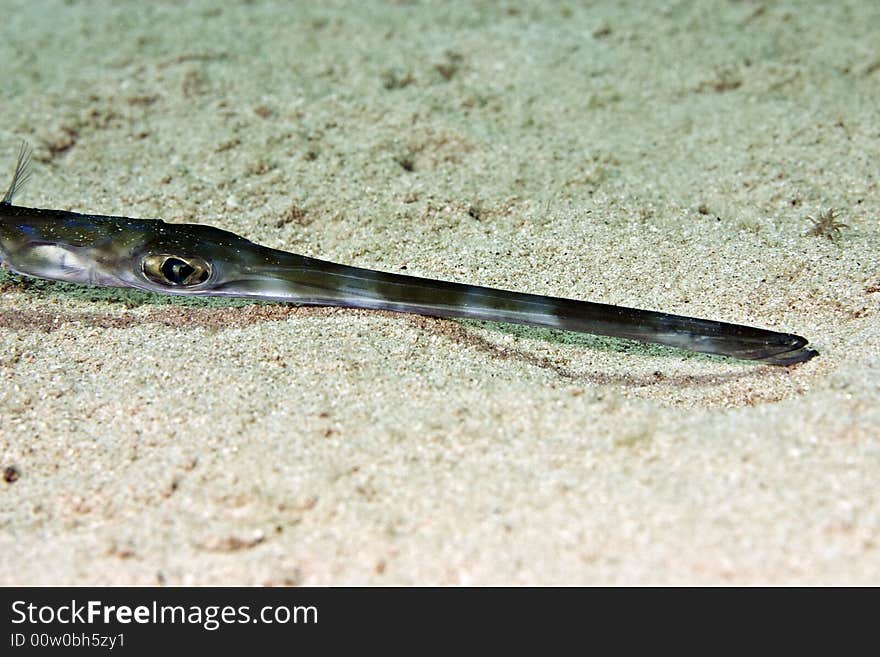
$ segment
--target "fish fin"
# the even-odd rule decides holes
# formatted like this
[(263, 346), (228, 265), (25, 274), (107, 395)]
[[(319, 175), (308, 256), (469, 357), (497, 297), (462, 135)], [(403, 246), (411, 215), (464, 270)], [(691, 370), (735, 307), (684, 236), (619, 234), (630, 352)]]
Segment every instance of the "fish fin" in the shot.
[(11, 204), (16, 193), (20, 191), (30, 178), (31, 172), (31, 156), (32, 150), (29, 144), (23, 140), (21, 144), (14, 175), (4, 196), (0, 203), (5, 204)]

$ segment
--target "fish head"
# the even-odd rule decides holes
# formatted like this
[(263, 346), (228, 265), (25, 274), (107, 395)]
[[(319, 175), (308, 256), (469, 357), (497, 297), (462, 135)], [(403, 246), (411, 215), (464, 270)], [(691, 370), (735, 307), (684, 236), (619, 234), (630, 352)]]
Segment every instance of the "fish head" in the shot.
[(163, 221), (25, 208), (0, 203), (0, 262), (9, 269), (24, 275), (81, 284), (133, 288), (156, 293), (197, 296), (232, 296), (293, 301), (326, 297), (323, 272), (314, 259), (261, 246), (233, 233), (208, 225), (167, 223)]
[(197, 224), (169, 224), (158, 221), (149, 238), (131, 253), (125, 279), (129, 285), (154, 292), (204, 296), (236, 296), (245, 291), (249, 282), (258, 283), (266, 278), (267, 272), (276, 266), (281, 253), (254, 243), (236, 234), (210, 226)]
[(326, 294), (321, 288), (324, 275), (317, 261), (308, 257), (262, 246), (233, 233), (210, 226), (198, 224), (160, 224), (154, 229), (150, 238), (131, 254), (125, 279), (130, 286), (155, 292), (197, 296), (223, 296), (296, 301)]
[(265, 251), (270, 251), (234, 234), (213, 227), (194, 224), (171, 224), (161, 221), (27, 208), (0, 204), (0, 262), (12, 271), (29, 276), (81, 284), (136, 288), (148, 291), (177, 294), (209, 294), (228, 283), (245, 277), (243, 271)]

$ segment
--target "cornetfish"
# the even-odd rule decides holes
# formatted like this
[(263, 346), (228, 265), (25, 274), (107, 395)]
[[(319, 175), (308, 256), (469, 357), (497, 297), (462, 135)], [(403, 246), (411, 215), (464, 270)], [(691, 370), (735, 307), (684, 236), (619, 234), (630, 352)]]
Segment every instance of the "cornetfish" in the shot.
[(28, 146), (23, 143), (11, 183), (0, 204), (0, 261), (5, 268), (22, 275), (89, 285), (128, 288), (174, 295), (238, 297), (311, 305), (378, 309), (448, 318), (463, 318), (537, 326), (667, 345), (681, 349), (781, 365), (799, 364), (818, 355), (801, 336), (748, 326), (599, 303), (537, 295), (391, 273), (338, 264), (259, 245), (233, 233), (209, 225), (167, 223), (161, 220), (99, 215), (16, 206), (12, 200), (30, 175)]

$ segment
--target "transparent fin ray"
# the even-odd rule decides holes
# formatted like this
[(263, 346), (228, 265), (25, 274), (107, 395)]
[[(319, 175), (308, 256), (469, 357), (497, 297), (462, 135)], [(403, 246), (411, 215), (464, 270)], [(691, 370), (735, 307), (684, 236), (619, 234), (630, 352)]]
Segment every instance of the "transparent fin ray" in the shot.
[(32, 150), (29, 144), (24, 139), (21, 143), (15, 170), (13, 177), (7, 190), (0, 204), (11, 204), (15, 196), (26, 184), (30, 178), (31, 174), (31, 158)]

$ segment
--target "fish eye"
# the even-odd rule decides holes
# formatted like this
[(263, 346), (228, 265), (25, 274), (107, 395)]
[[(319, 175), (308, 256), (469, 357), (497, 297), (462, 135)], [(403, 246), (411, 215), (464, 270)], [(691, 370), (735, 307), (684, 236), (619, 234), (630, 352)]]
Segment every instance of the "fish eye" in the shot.
[(181, 256), (165, 254), (151, 254), (142, 259), (142, 271), (146, 278), (155, 283), (166, 286), (181, 287), (191, 287), (205, 282), (211, 274), (211, 267), (208, 262), (198, 256)]

